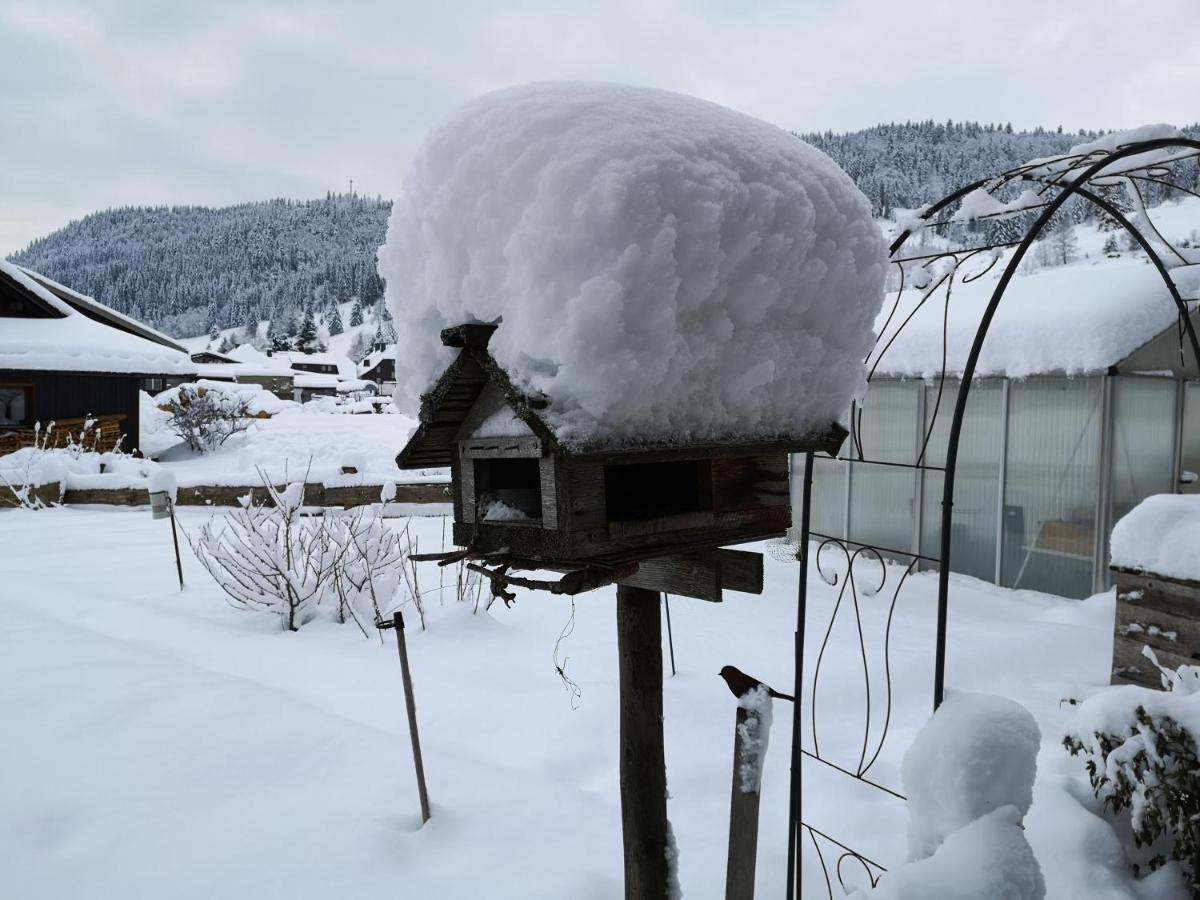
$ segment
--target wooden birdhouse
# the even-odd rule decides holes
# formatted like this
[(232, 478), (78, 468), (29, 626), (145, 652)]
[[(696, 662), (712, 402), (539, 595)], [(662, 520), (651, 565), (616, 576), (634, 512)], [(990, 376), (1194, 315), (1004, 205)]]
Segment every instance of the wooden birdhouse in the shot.
[(586, 586), (615, 581), (719, 601), (722, 587), (756, 592), (761, 590), (761, 557), (715, 549), (782, 535), (790, 525), (788, 454), (816, 450), (836, 453), (846, 433), (836, 422), (810, 441), (596, 447), (575, 451), (559, 441), (541, 416), (547, 401), (521, 393), (487, 350), (495, 325), (469, 324), (443, 330), (442, 342), (460, 351), (430, 392), (422, 397), (420, 425), (397, 459), (400, 468), (450, 467), (454, 494), (454, 540), (464, 556), (511, 564), (516, 568), (545, 568), (568, 572), (587, 570)]

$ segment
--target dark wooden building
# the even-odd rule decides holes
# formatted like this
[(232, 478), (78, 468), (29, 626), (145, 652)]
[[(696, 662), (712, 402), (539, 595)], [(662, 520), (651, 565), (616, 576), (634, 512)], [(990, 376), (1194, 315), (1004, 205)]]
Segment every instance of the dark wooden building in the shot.
[(39, 424), (43, 432), (54, 422), (54, 435), (79, 430), (87, 419), (93, 419), (101, 435), (100, 446), (107, 449), (124, 439), (123, 447), (132, 451), (140, 440), (139, 390), (147, 379), (177, 378), (193, 374), (195, 369), (183, 348), (166, 336), (38, 274), (0, 260), (0, 454), (32, 444)]
[(369, 354), (358, 363), (358, 375), (360, 379), (373, 382), (381, 394), (392, 391), (396, 388), (395, 358), (396, 344), (381, 344), (377, 343)]

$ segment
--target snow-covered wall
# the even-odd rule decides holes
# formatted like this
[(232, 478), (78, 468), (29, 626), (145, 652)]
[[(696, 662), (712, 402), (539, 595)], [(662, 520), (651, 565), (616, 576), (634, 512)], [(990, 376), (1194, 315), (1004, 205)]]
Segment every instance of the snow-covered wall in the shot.
[(430, 134), (407, 175), (378, 260), (394, 315), (402, 324), (397, 352), (397, 404), (410, 413), (453, 356), (437, 339), (442, 327), (471, 321), (502, 322), (490, 345), (495, 358), (523, 389), (548, 395), (547, 421), (563, 442), (575, 444), (800, 436), (839, 420), (864, 385), (863, 361), (873, 342), (872, 325), (882, 300), (886, 248), (863, 195), (828, 157), (775, 126), (698, 99), (652, 89), (592, 83), (525, 85), (485, 95), (460, 108)]

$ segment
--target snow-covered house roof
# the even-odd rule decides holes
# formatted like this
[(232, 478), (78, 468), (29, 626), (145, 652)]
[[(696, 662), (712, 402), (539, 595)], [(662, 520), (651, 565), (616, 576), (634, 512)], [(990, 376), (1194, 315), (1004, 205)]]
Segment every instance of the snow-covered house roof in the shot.
[(187, 352), (185, 347), (173, 338), (103, 304), (91, 297), (80, 293), (55, 281), (40, 273), (24, 267), (18, 267), (26, 275), (72, 307), (87, 316), (115, 328), (160, 344), (171, 349)]
[(222, 380), (242, 377), (294, 379), (297, 373), (288, 368), (265, 366), (253, 363), (233, 362), (229, 363), (196, 363), (198, 377)]
[(465, 323), (501, 323), (485, 352), (517, 396), (538, 398), (534, 418), (562, 447), (639, 446), (803, 439), (828, 432), (866, 385), (863, 362), (872, 344), (871, 328), (883, 297), (884, 243), (867, 201), (845, 173), (825, 155), (773, 125), (698, 99), (656, 90), (605, 84), (534, 84), (489, 94), (466, 105), (433, 131), (416, 156), (395, 204), (379, 263), (395, 318), (405, 323), (396, 349), (397, 403), (412, 412), (462, 354), (438, 341), (441, 330)]
[(293, 385), (298, 388), (314, 390), (336, 390), (340, 382), (338, 375), (313, 373), (298, 371), (294, 374)]
[(282, 354), (290, 364), (309, 364), (338, 366), (342, 359), (340, 355), (327, 352), (316, 352), (288, 351)]
[(835, 453), (846, 436), (846, 430), (834, 421), (801, 437), (760, 438), (734, 443), (727, 440), (709, 443), (669, 441), (592, 442), (584, 445), (563, 442), (549, 424), (546, 398), (524, 393), (488, 351), (488, 344), (497, 326), (480, 324), (467, 324), (443, 330), (441, 339), (445, 346), (458, 350), (458, 355), (422, 400), (418, 427), (397, 458), (397, 465), (403, 469), (448, 467), (453, 463), (453, 442), (471, 418), (483, 417), (471, 437), (512, 437), (528, 435), (537, 438), (547, 451), (564, 455), (602, 453), (610, 456), (654, 450), (657, 458), (687, 457), (701, 450), (710, 451), (726, 445), (760, 452), (818, 450)]
[[(1176, 326), (1179, 311), (1157, 270), (1144, 260), (1130, 258), (1091, 260), (1014, 277), (997, 309), (982, 348), (975, 375), (1021, 377), (1050, 373), (1077, 374), (1099, 373), (1133, 360), (1137, 351)], [(989, 274), (968, 283), (956, 278), (947, 304), (944, 287), (933, 293), (922, 304), (923, 290), (910, 289), (887, 295), (875, 327), (881, 337), (869, 363), (878, 362), (877, 375), (936, 378), (944, 367), (948, 375), (961, 375), (984, 310), (997, 284), (1002, 265), (996, 265)], [(1200, 266), (1183, 266), (1170, 271), (1184, 299), (1200, 296)], [(1143, 370), (1145, 365), (1131, 365), (1130, 369)]]
[(396, 355), (396, 344), (390, 344), (385, 347), (373, 350), (358, 363), (358, 374), (361, 375), (373, 369), (381, 362), (385, 360), (394, 360)]
[[(2, 316), (0, 328), (0, 368), (18, 370), (65, 371), (145, 375), (192, 374), (197, 370), (186, 353), (160, 341), (135, 334), (122, 320), (134, 321), (109, 310), (116, 318), (98, 314), (87, 314), (80, 307), (79, 294), (70, 299), (47, 287), (47, 281), (0, 259), (0, 289), (21, 297), (28, 305), (23, 314)], [(91, 306), (103, 306), (87, 298)]]

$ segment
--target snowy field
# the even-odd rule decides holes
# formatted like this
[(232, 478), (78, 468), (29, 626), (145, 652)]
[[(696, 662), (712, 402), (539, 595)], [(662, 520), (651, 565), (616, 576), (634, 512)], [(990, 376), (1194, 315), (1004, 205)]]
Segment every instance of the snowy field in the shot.
[[(260, 483), (259, 468), (278, 479), (301, 480), (308, 471), (310, 481), (345, 482), (340, 476), (342, 465), (354, 465), (364, 483), (439, 481), (449, 480), (445, 472), (402, 471), (396, 467), (395, 458), (416, 424), (414, 420), (397, 414), (350, 414), (322, 411), (319, 402), (290, 408), (269, 419), (254, 420), (246, 431), (232, 436), (212, 453), (195, 454), (182, 444), (159, 454), (156, 459), (175, 474), (180, 485), (252, 485)], [(148, 430), (143, 426), (143, 441)]]
[[(0, 866), (10, 897), (394, 897), (611, 898), (621, 894), (622, 870), (618, 786), (615, 614), (611, 588), (577, 598), (574, 629), (561, 643), (567, 673), (581, 688), (576, 709), (554, 669), (554, 644), (571, 619), (571, 601), (533, 593), (481, 613), (437, 588), (437, 567), (422, 571), (429, 627), (421, 632), (410, 609), (409, 644), (434, 818), (421, 828), (394, 647), (346, 626), (318, 622), (286, 635), (273, 617), (231, 609), (185, 548), (186, 591), (178, 592), (167, 524), (142, 509), (58, 509), (0, 513), (4, 574), (0, 595), (0, 709), (6, 739), (0, 743)], [(1043, 745), (1028, 832), (1053, 898), (1135, 898), (1111, 831), (1087, 809), (1082, 769), (1058, 744), (1071, 709), (1062, 699), (1086, 696), (1107, 681), (1113, 610), (1111, 593), (1081, 603), (954, 578), (947, 681), (956, 690), (1000, 692), (1028, 706), (1042, 727)], [(719, 606), (676, 598), (671, 607), (678, 676), (666, 678), (666, 736), (671, 818), (678, 841), (683, 892), (690, 898), (723, 897), (734, 701), (716, 672), (729, 663), (789, 691), (797, 568), (782, 545), (769, 546), (763, 596), (731, 595)], [(929, 710), (935, 581), (918, 574), (903, 589), (892, 629), (892, 731), (872, 777), (898, 787), (898, 762)], [(892, 866), (903, 859), (906, 814), (898, 800), (859, 807), (854, 787), (814, 775), (805, 788), (804, 818), (819, 828), (855, 827), (842, 837)], [(845, 606), (823, 662), (820, 721), (823, 754), (854, 753), (861, 730), (861, 658)], [(781, 897), (785, 872), (790, 705), (777, 703), (763, 786), (758, 896)], [(813, 575), (808, 631), (811, 666), (838, 590)], [(890, 593), (861, 598), (868, 643), (882, 635)], [(423, 551), (442, 543), (443, 518), (411, 519)], [(825, 896), (817, 861), (806, 855), (805, 896)], [(209, 514), (182, 508), (182, 526), (197, 530)]]

